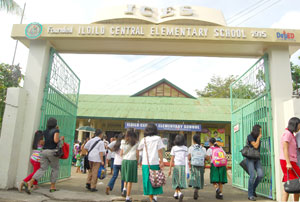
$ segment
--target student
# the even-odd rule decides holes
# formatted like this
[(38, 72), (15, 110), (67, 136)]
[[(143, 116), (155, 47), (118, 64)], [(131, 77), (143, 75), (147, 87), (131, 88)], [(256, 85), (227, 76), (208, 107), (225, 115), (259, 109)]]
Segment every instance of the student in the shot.
[(101, 129), (97, 129), (95, 132), (95, 137), (90, 140), (85, 144), (84, 148), (89, 152), (88, 157), (88, 159), (90, 167), (86, 183), (86, 188), (92, 192), (94, 192), (98, 191), (96, 188), (98, 177), (98, 171), (100, 167), (100, 165), (104, 166), (104, 162), (105, 148), (104, 143), (101, 138), (102, 138), (103, 134)]
[[(30, 158), (30, 163), (32, 164), (33, 168), (33, 172), (29, 175), (20, 183), (19, 187), (19, 191), (22, 192), (22, 190), (25, 186), (29, 187), (28, 186), (27, 182), (32, 179), (32, 177), (40, 167), (40, 161), (41, 157), (40, 154), (42, 150), (44, 144), (43, 137), (43, 132), (40, 130), (39, 130), (35, 132), (35, 134), (32, 147), (33, 151), (33, 152)], [(37, 189), (38, 187), (37, 181), (35, 180), (33, 184), (34, 185), (34, 189)]]
[[(149, 196), (150, 202), (157, 202), (157, 195), (159, 195), (163, 194), (163, 187), (161, 186), (162, 187), (153, 188), (149, 179), (149, 165), (151, 170), (159, 170), (164, 168), (163, 157), (163, 148), (165, 147), (160, 136), (158, 135), (157, 126), (153, 123), (148, 123), (145, 129), (144, 133), (144, 137), (140, 142), (138, 149), (143, 151), (142, 154), (142, 167), (143, 185), (143, 189), (144, 195), (145, 195)], [(147, 146), (147, 151), (146, 149)]]
[(77, 167), (76, 172), (77, 173), (82, 172), (80, 170), (81, 166), (82, 156), (81, 151), (79, 150), (76, 156), (76, 162), (75, 166)]
[[(112, 191), (116, 180), (118, 178), (119, 170), (121, 173), (122, 165), (122, 156), (120, 156), (120, 150), (121, 142), (124, 138), (124, 136), (122, 133), (117, 136), (117, 140), (115, 141), (113, 145), (111, 145), (112, 143), (109, 145), (109, 149), (110, 147), (114, 153), (115, 151), (115, 156), (113, 168), (113, 175), (106, 188), (106, 194), (109, 195), (109, 192)], [(121, 181), (121, 192), (123, 192), (124, 185), (124, 181), (122, 179)], [(126, 196), (125, 194), (124, 198)]]
[(217, 167), (213, 164), (213, 160), (214, 150), (219, 149), (223, 152), (224, 158), (226, 158), (226, 154), (223, 149), (218, 146), (215, 138), (210, 138), (209, 143), (210, 147), (207, 151), (207, 155), (206, 159), (209, 160), (211, 160), (210, 177), (210, 181), (214, 186), (216, 190), (216, 198), (219, 199), (223, 199), (223, 184), (227, 183), (228, 182), (227, 177), (227, 173), (226, 166)]
[[(287, 179), (292, 180), (297, 179), (300, 174), (300, 169), (298, 165), (297, 164), (297, 142), (296, 138), (293, 134), (298, 132), (300, 128), (300, 119), (296, 117), (294, 117), (289, 120), (288, 125), (288, 126), (285, 130), (281, 138), (280, 158), (280, 162), (283, 174), (283, 182), (287, 182), (289, 180)], [(284, 188), (283, 190), (282, 197), (281, 201), (285, 202), (288, 201), (289, 195), (289, 193), (285, 192)], [(294, 196), (294, 201), (299, 201), (299, 193), (295, 193)]]
[(172, 147), (170, 155), (171, 155), (170, 167), (169, 172), (169, 176), (171, 175), (172, 171), (172, 166), (175, 165), (173, 169), (172, 182), (172, 188), (175, 189), (174, 198), (177, 199), (179, 198), (179, 201), (182, 202), (184, 196), (181, 191), (181, 189), (186, 189), (187, 187), (186, 171), (185, 168), (186, 162), (186, 158), (188, 155), (188, 148), (183, 144), (185, 144), (185, 140), (183, 135), (177, 134), (179, 135), (176, 135), (174, 143), (176, 145)]
[(118, 138), (117, 134), (116, 136), (110, 139), (111, 140), (110, 145), (109, 143), (107, 147), (108, 151), (108, 152), (112, 152), (110, 154), (110, 163), (111, 173), (109, 174), (113, 174), (114, 163), (115, 157), (115, 151), (113, 151), (113, 148), (116, 143), (116, 139)]
[(296, 135), (297, 147), (297, 164), (299, 168), (300, 166), (300, 133), (299, 131)]
[(130, 195), (131, 193), (132, 183), (137, 183), (138, 179), (138, 175), (137, 170), (138, 172), (138, 168), (137, 166), (139, 157), (139, 153), (137, 149), (138, 145), (138, 142), (137, 135), (133, 128), (129, 128), (126, 132), (125, 138), (126, 139), (121, 141), (121, 151), (120, 155), (123, 157), (121, 173), (122, 180), (126, 183), (125, 184), (122, 195), (126, 195), (126, 202), (131, 202)]
[(194, 188), (194, 199), (197, 200), (198, 198), (198, 191), (199, 189), (203, 189), (204, 183), (205, 162), (206, 153), (206, 149), (202, 146), (200, 144), (200, 135), (196, 133), (193, 137), (193, 144), (189, 149), (189, 154), (188, 158), (190, 162), (191, 172), (191, 177), (189, 182), (189, 186)]

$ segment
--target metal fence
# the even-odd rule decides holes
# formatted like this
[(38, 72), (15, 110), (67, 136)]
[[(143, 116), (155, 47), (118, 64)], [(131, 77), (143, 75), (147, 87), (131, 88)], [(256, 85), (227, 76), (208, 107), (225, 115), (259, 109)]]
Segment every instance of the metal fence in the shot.
[(253, 125), (258, 124), (262, 126), (262, 135), (260, 151), (261, 155), (261, 162), (265, 175), (262, 181), (259, 185), (256, 192), (260, 195), (267, 197), (271, 199), (275, 199), (276, 195), (275, 185), (273, 141), (272, 118), (271, 100), (268, 63), (268, 56), (265, 55), (257, 61), (248, 71), (234, 82), (231, 86), (231, 100), (232, 122), (231, 126), (232, 160), (233, 186), (244, 190), (248, 190), (248, 185), (249, 175), (240, 167), (239, 163), (244, 159), (240, 152), (240, 150), (245, 146), (247, 137), (251, 132)]
[[(70, 157), (66, 160), (60, 160), (60, 166), (59, 179), (70, 177), (71, 173), (72, 147), (74, 139), (76, 123), (77, 109), (79, 93), (80, 84), (80, 80), (67, 64), (52, 47), (50, 53), (49, 68), (46, 82), (46, 86), (44, 90), (44, 95), (42, 107), (42, 112), (40, 124), (40, 129), (45, 131), (47, 121), (51, 116), (57, 119), (60, 132), (60, 136), (65, 136), (65, 142), (70, 143)], [(39, 183), (44, 183), (49, 181), (51, 173), (49, 169)]]

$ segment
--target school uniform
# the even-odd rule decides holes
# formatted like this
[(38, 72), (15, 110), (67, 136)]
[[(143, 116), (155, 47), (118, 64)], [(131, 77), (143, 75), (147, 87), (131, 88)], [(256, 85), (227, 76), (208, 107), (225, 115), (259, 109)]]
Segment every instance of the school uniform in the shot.
[(137, 183), (138, 179), (138, 175), (137, 172), (138, 168), (136, 155), (136, 151), (138, 147), (138, 143), (133, 146), (130, 145), (125, 142), (125, 140), (122, 140), (121, 143), (120, 149), (123, 150), (123, 157), (121, 173), (122, 180), (126, 182), (132, 182)]
[[(205, 164), (205, 158), (203, 161), (203, 166), (197, 166), (192, 164), (191, 167), (191, 172), (189, 184), (189, 187), (192, 187), (198, 189), (203, 189), (204, 184), (204, 180)], [(203, 153), (206, 154), (206, 149), (197, 144), (190, 146), (189, 149), (188, 153), (191, 155), (191, 162), (193, 157), (192, 155), (192, 152), (197, 148), (202, 149)]]
[(181, 189), (185, 189), (187, 188), (187, 184), (186, 167), (186, 158), (188, 155), (188, 148), (185, 146), (173, 146), (170, 154), (172, 156), (174, 156), (174, 165), (172, 179), (172, 188), (175, 189), (179, 188)]
[(163, 194), (163, 187), (153, 188), (149, 179), (149, 170), (147, 158), (147, 152), (149, 161), (150, 169), (155, 170), (160, 170), (159, 163), (159, 159), (158, 152), (159, 150), (164, 148), (165, 147), (160, 136), (155, 135), (153, 136), (149, 136), (145, 137), (147, 146), (148, 153), (146, 150), (144, 142), (144, 137), (140, 142), (138, 148), (138, 150), (142, 150), (142, 167), (143, 185), (143, 189), (144, 195), (158, 195)]
[[(217, 167), (216, 168), (212, 162), (211, 161), (210, 176), (210, 183), (220, 183), (224, 184), (228, 182), (227, 175), (227, 171), (226, 166)], [(209, 148), (207, 151), (206, 155), (212, 158), (212, 152), (213, 152), (212, 148)]]

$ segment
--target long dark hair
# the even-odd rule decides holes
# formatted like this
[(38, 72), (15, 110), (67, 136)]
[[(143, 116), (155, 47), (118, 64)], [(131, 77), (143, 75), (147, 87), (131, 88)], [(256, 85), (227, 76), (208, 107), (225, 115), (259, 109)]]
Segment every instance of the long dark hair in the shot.
[(261, 127), (261, 126), (257, 124), (255, 125), (254, 125), (252, 129), (251, 134), (255, 139), (259, 136)]
[(174, 142), (175, 145), (177, 146), (181, 146), (185, 145), (185, 139), (183, 135), (179, 134), (177, 135), (176, 136)]
[(56, 127), (57, 125), (57, 120), (54, 118), (52, 117), (48, 119), (47, 122), (47, 129), (50, 130)]
[(289, 120), (287, 129), (292, 133), (298, 132), (298, 124), (300, 123), (300, 119), (296, 117), (293, 117)]
[(43, 132), (40, 130), (36, 131), (35, 133), (33, 142), (32, 149), (35, 149), (33, 150), (37, 149), (38, 145), (41, 140), (43, 140)]
[(137, 143), (138, 139), (137, 141), (137, 135), (134, 129), (135, 128), (128, 128), (126, 132), (125, 139), (127, 144), (131, 145), (132, 146), (133, 146)]
[(158, 135), (156, 134), (158, 133), (157, 126), (153, 123), (148, 123), (145, 129), (144, 134), (145, 137), (150, 136)]
[(214, 147), (218, 147), (220, 146), (216, 143), (216, 139), (214, 138), (210, 138), (209, 141)]
[(117, 136), (117, 139), (115, 144), (112, 150), (115, 152), (119, 151), (121, 145), (121, 141), (124, 139), (124, 135), (125, 134), (121, 133)]

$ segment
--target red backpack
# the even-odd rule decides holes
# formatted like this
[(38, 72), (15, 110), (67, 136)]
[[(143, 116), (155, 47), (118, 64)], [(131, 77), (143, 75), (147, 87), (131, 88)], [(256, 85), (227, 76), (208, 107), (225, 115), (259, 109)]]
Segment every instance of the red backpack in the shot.
[(63, 155), (59, 158), (62, 159), (68, 159), (69, 155), (69, 144), (65, 142), (64, 141), (62, 147)]

